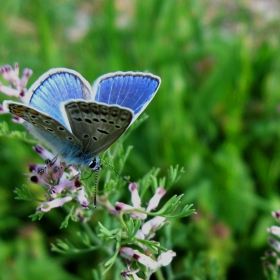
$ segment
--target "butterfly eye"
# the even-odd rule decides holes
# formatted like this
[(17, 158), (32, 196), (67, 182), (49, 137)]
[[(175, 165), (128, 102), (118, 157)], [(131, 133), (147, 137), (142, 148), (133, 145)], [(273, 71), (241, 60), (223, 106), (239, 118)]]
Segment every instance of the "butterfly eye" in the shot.
[(100, 164), (100, 159), (97, 157), (95, 157), (89, 164), (88, 166), (91, 171), (95, 172), (99, 172), (102, 168), (102, 166)]

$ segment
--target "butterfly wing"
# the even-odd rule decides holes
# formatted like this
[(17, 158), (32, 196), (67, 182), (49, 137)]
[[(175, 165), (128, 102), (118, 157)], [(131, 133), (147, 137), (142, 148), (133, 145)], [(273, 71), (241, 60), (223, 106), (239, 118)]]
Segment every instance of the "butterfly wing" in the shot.
[[(8, 110), (11, 113), (25, 120), (28, 123), (25, 123), (28, 130), (37, 138), (41, 140), (47, 144), (54, 151), (61, 155), (65, 158), (73, 158), (77, 156), (82, 150), (82, 145), (78, 138), (70, 132), (60, 123), (51, 117), (29, 106), (20, 103), (9, 101), (4, 101), (4, 105)], [(78, 165), (81, 163), (75, 162), (72, 163)]]
[(135, 72), (116, 72), (114, 73), (110, 73), (102, 76), (94, 83), (93, 88), (92, 99), (96, 101), (101, 103), (118, 105), (125, 108), (129, 108), (133, 113), (133, 119), (131, 123), (140, 115), (150, 102), (155, 95), (161, 83), (161, 79), (157, 76), (153, 75), (149, 73)]
[(92, 102), (80, 100), (66, 102), (64, 106), (65, 110), (72, 131), (75, 136), (81, 140), (83, 148), (83, 151), (89, 151), (92, 157), (95, 157), (108, 148), (123, 134), (131, 122), (133, 115), (131, 110), (112, 105), (100, 104), (96, 102)]
[(80, 74), (75, 71), (69, 69), (63, 68), (56, 68), (50, 70), (43, 75), (32, 85), (24, 99), (25, 103), (26, 103), (33, 108), (41, 112), (46, 114), (50, 114), (56, 120), (69, 129), (67, 121), (62, 114), (60, 104), (71, 99), (83, 99), (87, 100), (91, 98), (91, 89), (90, 85)]
[(149, 73), (131, 72), (117, 72), (101, 76), (94, 85), (92, 90), (89, 84), (78, 72), (60, 67), (49, 71), (39, 78), (31, 87), (24, 100), (28, 105), (19, 103), (6, 101), (6, 106), (11, 113), (25, 119), (28, 130), (36, 137), (43, 140), (52, 149), (60, 154), (66, 159), (69, 164), (79, 165), (83, 166), (89, 164), (89, 159), (99, 154), (104, 151), (118, 139), (146, 107), (154, 96), (160, 84), (160, 78)]

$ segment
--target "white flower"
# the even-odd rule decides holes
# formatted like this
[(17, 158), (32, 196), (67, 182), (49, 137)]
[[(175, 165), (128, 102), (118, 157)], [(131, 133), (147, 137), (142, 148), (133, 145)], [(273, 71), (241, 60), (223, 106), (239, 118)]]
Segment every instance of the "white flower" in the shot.
[(89, 200), (88, 202), (84, 189), (84, 187), (82, 187), (76, 192), (78, 193), (77, 200), (84, 209), (90, 209), (88, 208), (89, 204)]
[(270, 236), (268, 240), (271, 247), (278, 252), (280, 252), (280, 242), (277, 240), (271, 237)]
[(164, 188), (160, 187), (156, 189), (156, 193), (155, 194), (150, 200), (148, 204), (148, 206), (146, 210), (148, 212), (149, 212), (157, 207), (159, 203), (161, 198), (165, 195), (166, 191)]
[(176, 255), (175, 251), (169, 250), (159, 255), (156, 261), (150, 257), (142, 253), (137, 250), (134, 250), (130, 248), (126, 247), (122, 247), (119, 252), (119, 255), (129, 261), (133, 258), (138, 262), (142, 264), (152, 272), (156, 271), (156, 270), (162, 266), (166, 266), (170, 264), (173, 259)]
[(43, 202), (40, 206), (37, 207), (37, 210), (44, 212), (48, 212), (49, 211), (53, 208), (59, 207), (63, 205), (63, 204), (68, 202), (72, 200), (72, 197), (68, 196), (62, 198), (58, 198), (51, 201), (47, 201)]
[(177, 254), (173, 251), (171, 250), (167, 250), (169, 251), (163, 253), (159, 255), (158, 260), (157, 258), (158, 265), (162, 266), (166, 266), (170, 264), (173, 259), (176, 255)]
[(269, 228), (268, 227), (267, 231), (272, 234), (278, 237), (280, 237), (280, 227), (278, 226), (273, 226)]
[(134, 250), (134, 253), (133, 258), (134, 258), (140, 263), (146, 266), (149, 270), (154, 271), (159, 267), (158, 263), (154, 260), (146, 255), (142, 253), (137, 250)]
[(132, 205), (136, 208), (140, 208), (141, 206), (141, 199), (138, 192), (138, 185), (136, 183), (132, 183), (129, 185), (129, 189), (131, 193), (131, 197)]
[(120, 202), (116, 202), (115, 205), (115, 209), (118, 211), (132, 211), (129, 213), (133, 216), (141, 218), (140, 219), (144, 220), (148, 217), (147, 216), (146, 214), (134, 211), (132, 210), (135, 210), (135, 207), (133, 207), (130, 205)]
[[(129, 210), (131, 210), (130, 215), (133, 217), (138, 217), (144, 220), (147, 218), (147, 215), (133, 210), (139, 209), (140, 211), (141, 207), (141, 201), (140, 197), (138, 193), (138, 185), (135, 183), (131, 183), (129, 186), (129, 190), (131, 193), (131, 199), (133, 206), (121, 202), (117, 202), (116, 201), (115, 206), (116, 211), (125, 211), (129, 212)], [(159, 203), (161, 198), (165, 195), (166, 191), (164, 188), (160, 187), (156, 189), (156, 193), (155, 194), (150, 200), (147, 207), (146, 212), (149, 212), (157, 207)]]
[(143, 224), (141, 229), (144, 234), (147, 235), (152, 231), (155, 231), (162, 227), (163, 224), (166, 219), (163, 217), (157, 216), (155, 217)]

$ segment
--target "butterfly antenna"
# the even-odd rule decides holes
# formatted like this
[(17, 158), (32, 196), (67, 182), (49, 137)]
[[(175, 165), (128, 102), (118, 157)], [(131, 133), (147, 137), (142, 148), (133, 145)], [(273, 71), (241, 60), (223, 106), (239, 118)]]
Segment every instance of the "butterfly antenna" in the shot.
[(95, 174), (95, 178), (94, 193), (94, 208), (96, 208), (97, 202), (97, 189), (98, 177), (98, 173), (96, 170)]
[(57, 161), (59, 155), (56, 155), (50, 162), (51, 166), (52, 165)]
[(102, 161), (108, 166), (122, 179), (129, 184), (133, 183), (131, 182), (123, 176), (110, 164), (104, 160), (103, 159), (99, 159)]

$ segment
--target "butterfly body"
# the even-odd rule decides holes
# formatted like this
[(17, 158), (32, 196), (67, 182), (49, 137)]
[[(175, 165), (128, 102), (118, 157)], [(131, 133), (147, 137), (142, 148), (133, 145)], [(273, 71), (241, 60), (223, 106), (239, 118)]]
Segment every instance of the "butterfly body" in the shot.
[(27, 130), (37, 138), (45, 143), (69, 164), (79, 167), (89, 167), (93, 170), (98, 169), (98, 155), (110, 147), (126, 130), (147, 106), (154, 96), (160, 84), (160, 78), (152, 74), (139, 72), (117, 72), (104, 75), (97, 79), (92, 88), (88, 82), (76, 71), (63, 68), (57, 68), (49, 71), (42, 76), (32, 85), (25, 98), (25, 104), (5, 100), (4, 106), (13, 114), (24, 119)]

